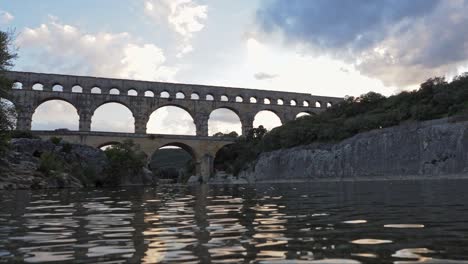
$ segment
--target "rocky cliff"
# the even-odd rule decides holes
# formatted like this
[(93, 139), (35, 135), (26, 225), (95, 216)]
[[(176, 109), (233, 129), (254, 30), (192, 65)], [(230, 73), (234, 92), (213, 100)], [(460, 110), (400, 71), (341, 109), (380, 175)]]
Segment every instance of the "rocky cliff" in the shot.
[(425, 122), (409, 124), (362, 133), (338, 143), (334, 144), (318, 144), (280, 150), (261, 154), (257, 161), (248, 170), (241, 172), (242, 176), (259, 181), (325, 180), (330, 179), (386, 179), (420, 177), (434, 178), (444, 176), (468, 177), (468, 122), (456, 122), (444, 119)]
[[(46, 141), (39, 139), (12, 139), (9, 150), (0, 161), (0, 189), (59, 188), (68, 188), (91, 187), (98, 185), (108, 185), (110, 181), (104, 173), (104, 169), (108, 164), (108, 160), (103, 151), (92, 147), (64, 142), (58, 142)], [(140, 185), (152, 183), (152, 174), (145, 169), (138, 175), (130, 175), (122, 179), (118, 179), (119, 185)]]

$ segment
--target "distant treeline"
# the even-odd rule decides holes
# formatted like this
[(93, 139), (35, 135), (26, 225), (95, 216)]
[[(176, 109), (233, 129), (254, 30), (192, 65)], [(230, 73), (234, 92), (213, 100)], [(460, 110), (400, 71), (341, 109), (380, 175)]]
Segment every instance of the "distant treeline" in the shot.
[(432, 78), (421, 84), (418, 90), (404, 92), (388, 97), (372, 92), (356, 97), (346, 97), (344, 101), (333, 106), (321, 114), (310, 116), (304, 116), (268, 132), (262, 127), (253, 129), (248, 135), (239, 137), (236, 143), (223, 149), (215, 161), (216, 167), (227, 171), (236, 174), (249, 163), (257, 158), (260, 153), (319, 142), (336, 142), (365, 131), (399, 125), (404, 122), (429, 120), (453, 116), (468, 116), (468, 73), (455, 77), (450, 83), (442, 77)]

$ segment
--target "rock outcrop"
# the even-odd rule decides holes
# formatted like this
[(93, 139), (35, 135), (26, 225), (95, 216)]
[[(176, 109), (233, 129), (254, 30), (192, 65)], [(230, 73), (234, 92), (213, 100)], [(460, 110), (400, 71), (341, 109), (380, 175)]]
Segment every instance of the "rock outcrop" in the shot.
[(336, 144), (317, 144), (275, 151), (261, 154), (257, 161), (247, 170), (242, 172), (240, 176), (253, 177), (258, 181), (328, 180), (367, 179), (390, 179), (420, 177), (434, 178), (447, 176), (460, 177), (468, 177), (468, 122), (454, 122), (447, 119), (442, 119), (425, 122), (409, 124), (362, 133)]

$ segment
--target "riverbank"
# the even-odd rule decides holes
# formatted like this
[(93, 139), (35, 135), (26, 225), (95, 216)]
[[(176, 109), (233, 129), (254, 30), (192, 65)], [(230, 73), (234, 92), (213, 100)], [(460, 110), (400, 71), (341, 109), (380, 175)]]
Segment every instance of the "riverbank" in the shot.
[(418, 122), (362, 133), (335, 144), (314, 144), (264, 153), (247, 169), (241, 172), (240, 176), (246, 178), (252, 178), (257, 182), (328, 181), (385, 180), (403, 179), (468, 178), (468, 121), (457, 122), (447, 119), (439, 119), (423, 122)]

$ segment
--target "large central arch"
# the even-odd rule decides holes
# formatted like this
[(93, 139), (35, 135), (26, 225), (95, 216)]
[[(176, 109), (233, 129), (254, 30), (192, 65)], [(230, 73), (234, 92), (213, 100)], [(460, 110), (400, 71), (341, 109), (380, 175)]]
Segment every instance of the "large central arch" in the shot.
[(235, 131), (238, 135), (242, 135), (242, 124), (239, 115), (234, 110), (224, 107), (218, 108), (212, 111), (210, 114), (208, 122), (208, 131), (210, 136), (214, 135), (218, 133), (228, 134)]
[(189, 146), (182, 143), (175, 142), (166, 144), (160, 147), (151, 154), (149, 158), (148, 166), (155, 176), (164, 181), (186, 183), (191, 175), (195, 175), (197, 168), (197, 161), (195, 151)]
[(91, 131), (115, 132), (134, 133), (135, 129), (135, 120), (132, 112), (129, 107), (120, 102), (113, 101), (109, 101), (102, 104), (95, 109), (93, 115), (91, 119)]
[(180, 106), (174, 105), (167, 105), (157, 108), (150, 116), (147, 125), (147, 133), (152, 134), (163, 134), (186, 135), (196, 135), (196, 128), (195, 123), (193, 117), (190, 112)]

